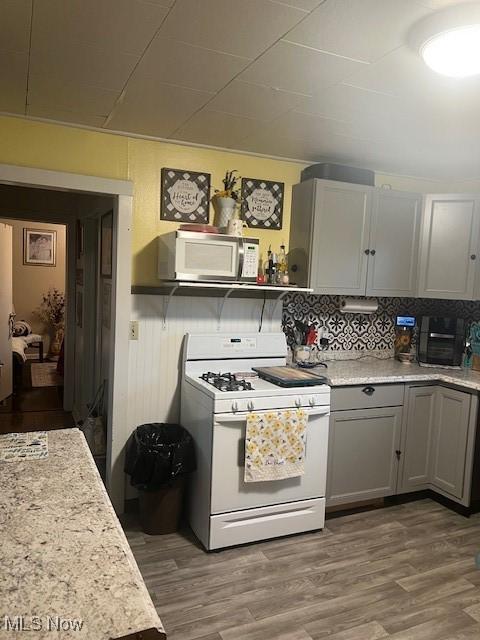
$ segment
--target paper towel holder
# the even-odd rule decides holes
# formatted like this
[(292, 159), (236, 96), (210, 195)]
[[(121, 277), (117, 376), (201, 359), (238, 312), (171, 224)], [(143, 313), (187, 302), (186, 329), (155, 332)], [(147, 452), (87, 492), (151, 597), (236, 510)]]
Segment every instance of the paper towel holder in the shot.
[(341, 300), (340, 305), (340, 313), (346, 313), (368, 315), (375, 313), (378, 309), (378, 302), (375, 298), (374, 300), (361, 298), (356, 298), (346, 297)]

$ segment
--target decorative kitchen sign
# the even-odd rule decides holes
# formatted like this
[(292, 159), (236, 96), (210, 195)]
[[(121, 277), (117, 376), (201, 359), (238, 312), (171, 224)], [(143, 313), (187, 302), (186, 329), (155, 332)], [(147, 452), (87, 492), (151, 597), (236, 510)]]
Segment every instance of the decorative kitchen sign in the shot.
[(284, 183), (271, 181), (248, 178), (242, 178), (242, 187), (241, 191), (242, 203), (242, 215), (248, 226), (253, 228), (276, 229), (281, 229), (282, 225), (284, 190)]
[(209, 219), (210, 174), (176, 169), (162, 168), (161, 177), (161, 219), (179, 222), (200, 223), (208, 223)]

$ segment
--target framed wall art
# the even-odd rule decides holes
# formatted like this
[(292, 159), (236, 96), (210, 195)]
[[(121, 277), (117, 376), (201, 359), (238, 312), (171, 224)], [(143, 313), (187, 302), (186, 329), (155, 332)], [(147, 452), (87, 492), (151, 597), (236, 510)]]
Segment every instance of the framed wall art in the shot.
[(273, 229), (282, 229), (284, 192), (284, 183), (275, 181), (262, 180), (253, 178), (242, 178), (241, 194), (242, 200), (242, 216), (248, 226), (252, 228)]
[(104, 277), (112, 277), (112, 263), (113, 229), (113, 213), (112, 211), (102, 216), (101, 221), (101, 275)]
[(208, 224), (209, 219), (210, 182), (211, 178), (209, 173), (166, 168), (162, 168), (161, 175), (161, 219), (179, 222)]
[(57, 236), (56, 231), (44, 230), (40, 230), (24, 228), (24, 257), (23, 261), (25, 265), (46, 266), (56, 266), (56, 252)]

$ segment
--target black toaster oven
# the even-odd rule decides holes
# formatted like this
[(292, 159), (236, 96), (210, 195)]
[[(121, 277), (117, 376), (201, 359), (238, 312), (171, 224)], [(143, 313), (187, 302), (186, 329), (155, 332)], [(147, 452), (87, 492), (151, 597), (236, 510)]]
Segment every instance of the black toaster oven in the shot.
[(432, 316), (422, 316), (419, 328), (419, 333), (417, 347), (418, 363), (425, 364), (444, 366), (461, 366), (465, 342), (465, 321), (459, 318)]

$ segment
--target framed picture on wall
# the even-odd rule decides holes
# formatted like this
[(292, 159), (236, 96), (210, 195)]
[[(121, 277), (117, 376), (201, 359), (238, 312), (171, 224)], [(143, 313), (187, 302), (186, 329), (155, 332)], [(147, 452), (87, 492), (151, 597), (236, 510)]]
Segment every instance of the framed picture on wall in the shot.
[(57, 235), (56, 231), (42, 230), (24, 228), (24, 257), (23, 262), (25, 265), (46, 266), (56, 266), (56, 249)]
[(101, 217), (101, 275), (104, 277), (112, 277), (112, 258), (113, 236), (113, 212), (111, 211)]
[(178, 222), (209, 224), (210, 181), (211, 177), (209, 173), (166, 168), (162, 168), (161, 173), (161, 219)]
[(262, 180), (253, 178), (242, 178), (241, 194), (242, 200), (242, 217), (250, 228), (274, 229), (278, 230), (282, 228), (284, 189), (284, 183), (275, 181)]

